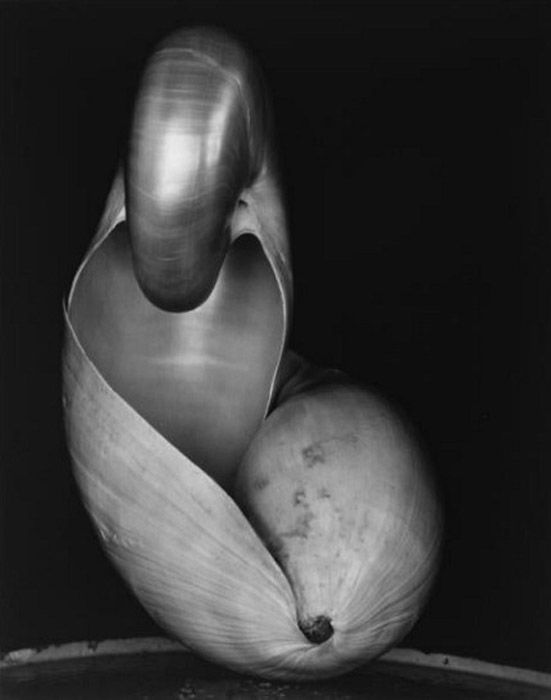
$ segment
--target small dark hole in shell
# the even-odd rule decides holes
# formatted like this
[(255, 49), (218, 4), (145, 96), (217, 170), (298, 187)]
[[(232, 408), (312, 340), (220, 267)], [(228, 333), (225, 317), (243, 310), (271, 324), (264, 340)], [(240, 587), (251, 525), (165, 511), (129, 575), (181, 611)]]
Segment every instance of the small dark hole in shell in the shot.
[(304, 620), (299, 620), (298, 623), (299, 627), (306, 638), (311, 642), (315, 644), (320, 644), (330, 639), (334, 632), (334, 631), (331, 621), (328, 617), (322, 615)]

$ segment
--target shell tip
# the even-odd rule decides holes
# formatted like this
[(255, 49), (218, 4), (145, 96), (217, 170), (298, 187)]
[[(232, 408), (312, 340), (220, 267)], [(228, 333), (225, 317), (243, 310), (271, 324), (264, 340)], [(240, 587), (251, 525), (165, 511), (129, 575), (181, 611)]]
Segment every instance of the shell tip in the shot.
[(306, 638), (312, 643), (317, 644), (321, 644), (331, 638), (334, 632), (333, 627), (329, 618), (323, 615), (318, 616), (298, 621), (299, 627)]

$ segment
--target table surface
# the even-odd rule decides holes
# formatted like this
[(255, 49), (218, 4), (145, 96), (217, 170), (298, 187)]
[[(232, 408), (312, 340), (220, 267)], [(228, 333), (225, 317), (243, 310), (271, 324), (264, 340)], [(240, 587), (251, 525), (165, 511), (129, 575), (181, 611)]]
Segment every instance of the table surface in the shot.
[(297, 683), (260, 680), (232, 673), (198, 658), (185, 650), (162, 646), (155, 651), (137, 648), (116, 654), (117, 647), (103, 649), (96, 653), (97, 645), (91, 644), (79, 653), (43, 655), (43, 659), (13, 655), (0, 665), (0, 697), (5, 700), (176, 700), (217, 698), (246, 699), (344, 699), (369, 698), (373, 700), (506, 700), (510, 698), (551, 699), (551, 687), (537, 687), (535, 678), (518, 678), (489, 676), (460, 669), (452, 662), (447, 667), (440, 664), (424, 665), (404, 659), (379, 659), (354, 672), (340, 678), (312, 683)]

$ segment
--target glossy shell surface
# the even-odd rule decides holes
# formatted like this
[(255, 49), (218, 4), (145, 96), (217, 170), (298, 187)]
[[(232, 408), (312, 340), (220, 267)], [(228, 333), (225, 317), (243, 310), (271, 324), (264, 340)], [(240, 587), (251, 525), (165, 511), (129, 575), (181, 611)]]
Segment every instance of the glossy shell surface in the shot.
[[(258, 72), (240, 47), (219, 32), (196, 30), (176, 33), (160, 46), (146, 71), (133, 126), (128, 172), (116, 177), (98, 230), (73, 281), (65, 309), (66, 337), (63, 365), (65, 415), (69, 448), (82, 497), (108, 555), (149, 613), (167, 630), (198, 653), (232, 669), (270, 678), (309, 679), (337, 675), (380, 653), (396, 640), (369, 628), (360, 609), (324, 644), (310, 642), (298, 627), (297, 598), (292, 581), (230, 495), (246, 451), (269, 422), (268, 413), (277, 404), (276, 416), (313, 372), (286, 348), (292, 302), (292, 281), (286, 220), (273, 159), (267, 104)], [(414, 580), (417, 590), (399, 592), (401, 597), (414, 596), (407, 623), (415, 619), (434, 571), (440, 531), (436, 527), (430, 544), (412, 564), (422, 572)], [(373, 602), (379, 628), (385, 630), (384, 610), (393, 610), (383, 599)], [(390, 469), (388, 482), (401, 479)]]

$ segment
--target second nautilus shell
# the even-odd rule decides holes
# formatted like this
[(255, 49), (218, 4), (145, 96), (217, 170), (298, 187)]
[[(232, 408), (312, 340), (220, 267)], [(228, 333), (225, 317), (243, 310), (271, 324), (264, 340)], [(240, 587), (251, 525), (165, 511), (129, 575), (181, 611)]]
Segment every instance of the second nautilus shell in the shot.
[(340, 373), (313, 368), (287, 349), (292, 287), (287, 226), (274, 161), (268, 102), (259, 70), (239, 43), (219, 31), (195, 29), (174, 33), (153, 54), (138, 97), (126, 172), (117, 176), (96, 235), (76, 275), (67, 301), (64, 364), (64, 399), (68, 442), (81, 495), (108, 555), (148, 612), (169, 632), (198, 653), (235, 670), (271, 678), (306, 679), (340, 674), (376, 656), (398, 642), (419, 617), (436, 571), (442, 531), (441, 511), (426, 460), (407, 424), (389, 404)]

